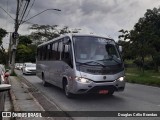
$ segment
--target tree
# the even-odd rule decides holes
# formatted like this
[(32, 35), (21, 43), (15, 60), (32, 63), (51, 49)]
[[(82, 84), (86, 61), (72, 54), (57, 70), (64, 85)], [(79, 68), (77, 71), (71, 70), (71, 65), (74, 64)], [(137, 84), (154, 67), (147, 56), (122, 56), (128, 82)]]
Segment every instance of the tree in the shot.
[(20, 36), (19, 39), (19, 43), (17, 47), (16, 61), (19, 62), (23, 62), (21, 63), (26, 62), (35, 62), (36, 50), (37, 46), (30, 43), (32, 43), (32, 42), (29, 36)]
[(29, 36), (20, 36), (19, 39), (19, 44), (21, 44), (28, 45), (32, 43), (31, 38), (30, 40)]
[(54, 38), (58, 37), (63, 34), (68, 33), (77, 33), (81, 30), (80, 29), (76, 29), (70, 30), (69, 27), (65, 26), (62, 28), (61, 28), (57, 25), (51, 25), (53, 26), (49, 25), (41, 25), (35, 24), (31, 26), (30, 29), (34, 30), (31, 34), (30, 36), (32, 40), (35, 44), (39, 44)]
[(4, 36), (5, 37), (7, 33), (6, 30), (5, 30), (1, 28), (0, 29), (0, 63), (7, 64), (7, 53), (6, 53), (4, 48), (2, 44), (2, 40)]
[(0, 45), (2, 45), (2, 38), (6, 36), (7, 33), (6, 30), (5, 30), (1, 28), (0, 29)]
[(118, 44), (120, 44), (123, 48), (122, 54), (123, 60), (128, 59), (133, 59), (134, 57), (130, 48), (131, 46), (129, 35), (129, 31), (121, 29), (119, 32), (122, 34), (118, 36), (120, 37), (118, 37), (119, 39)]
[(144, 16), (145, 17), (140, 18), (138, 22), (138, 23), (135, 24), (134, 29), (132, 32), (135, 33), (134, 36), (132, 35), (135, 39), (131, 39), (134, 43), (134, 45), (138, 47), (138, 51), (137, 51), (141, 57), (141, 59), (144, 66), (144, 57), (149, 56), (149, 55), (153, 57), (152, 58), (154, 62), (155, 70), (158, 71), (158, 63), (159, 65), (157, 58), (158, 60), (157, 56), (159, 55), (160, 51), (160, 9), (154, 8), (155, 9), (151, 10), (148, 9)]
[(121, 33), (122, 31), (122, 35), (119, 36), (119, 38), (123, 38), (124, 42), (127, 38), (129, 42), (129, 48), (126, 48), (131, 51), (132, 51), (131, 54), (137, 58), (140, 58), (141, 63), (143, 71), (144, 71), (145, 58), (148, 56), (151, 56), (155, 67), (154, 67), (157, 72), (158, 70), (158, 66), (160, 63), (159, 57), (160, 55), (160, 9), (155, 8), (152, 10), (148, 9), (144, 16), (145, 17), (140, 18), (139, 20), (134, 26), (133, 30), (129, 31), (129, 33), (123, 30), (120, 30)]
[(158, 65), (160, 65), (160, 58), (159, 60), (160, 52), (160, 8), (156, 9), (158, 8), (153, 8), (153, 10), (148, 9), (146, 13), (145, 14), (144, 18), (145, 20), (144, 22), (148, 23), (147, 24), (147, 29), (146, 27), (147, 31), (148, 43), (150, 46), (152, 54), (151, 55), (154, 62), (155, 70), (158, 71), (159, 69), (158, 70)]

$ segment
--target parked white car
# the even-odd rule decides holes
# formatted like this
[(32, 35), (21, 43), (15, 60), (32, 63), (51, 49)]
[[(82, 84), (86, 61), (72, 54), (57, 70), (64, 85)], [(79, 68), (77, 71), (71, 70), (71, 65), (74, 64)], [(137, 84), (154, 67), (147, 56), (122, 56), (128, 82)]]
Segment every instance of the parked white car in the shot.
[(6, 81), (4, 79), (5, 69), (4, 67), (1, 63), (0, 65), (0, 84), (2, 84)]
[(25, 74), (36, 74), (36, 64), (32, 63), (24, 63), (22, 69), (22, 73)]
[(0, 64), (0, 111), (4, 111), (5, 97), (6, 92), (4, 91), (8, 91), (10, 89), (11, 85), (7, 84), (3, 84), (5, 83), (4, 75), (5, 77), (5, 69), (4, 65)]
[(21, 70), (23, 66), (23, 63), (16, 63), (15, 65), (15, 69)]

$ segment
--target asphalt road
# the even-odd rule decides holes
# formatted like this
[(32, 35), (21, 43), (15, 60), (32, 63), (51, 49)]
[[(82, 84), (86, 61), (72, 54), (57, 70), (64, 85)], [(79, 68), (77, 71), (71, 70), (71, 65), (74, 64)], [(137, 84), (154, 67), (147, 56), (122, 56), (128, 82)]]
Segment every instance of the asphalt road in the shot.
[[(25, 78), (42, 92), (46, 96), (51, 100), (64, 111), (160, 111), (160, 88), (142, 85), (126, 83), (126, 87), (124, 92), (115, 92), (113, 96), (104, 96), (86, 95), (78, 96), (73, 99), (67, 99), (62, 90), (52, 85), (48, 87), (43, 87), (42, 82), (42, 80), (35, 76), (31, 75), (22, 75), (21, 71), (15, 71), (20, 75), (21, 75)], [(155, 117), (132, 117), (128, 118), (124, 117), (118, 117), (114, 118), (106, 117), (94, 118), (89, 117), (85, 118), (80, 117), (74, 119), (79, 120), (84, 119), (91, 120), (98, 120), (96, 119), (102, 120), (100, 119), (107, 120), (160, 120), (160, 116), (159, 118)]]

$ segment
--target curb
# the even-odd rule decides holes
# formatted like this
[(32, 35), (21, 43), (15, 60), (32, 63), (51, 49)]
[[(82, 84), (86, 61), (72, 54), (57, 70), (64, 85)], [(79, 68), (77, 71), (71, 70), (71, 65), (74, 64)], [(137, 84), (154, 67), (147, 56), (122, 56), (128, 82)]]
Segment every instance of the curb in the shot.
[[(64, 111), (52, 101), (44, 95), (43, 96), (43, 92), (39, 91), (33, 84), (29, 82), (22, 76), (19, 76), (18, 74), (19, 79), (21, 79), (23, 84), (27, 85), (29, 88), (28, 90), (29, 92), (40, 105), (45, 111)], [(50, 105), (46, 106), (44, 106), (43, 102), (45, 101), (46, 103), (47, 101), (48, 105), (50, 102)], [(38, 101), (42, 99), (43, 99), (44, 100), (42, 103), (42, 101)], [(52, 107), (54, 109), (49, 109), (49, 107)]]
[[(29, 95), (33, 98), (34, 102), (36, 102), (42, 110), (40, 111), (64, 111), (52, 101), (44, 95), (43, 96), (43, 92), (39, 91), (33, 84), (26, 80), (23, 76), (17, 75), (17, 78), (22, 81), (20, 81), (21, 85), (23, 85), (26, 89), (27, 90)], [(66, 117), (48, 117), (44, 119), (51, 120), (73, 120), (73, 119), (68, 113), (64, 112), (65, 116)], [(18, 106), (16, 106), (15, 105), (15, 110), (18, 109), (16, 110), (20, 110)], [(14, 94), (13, 96), (12, 94), (12, 99), (14, 100), (15, 98)], [(16, 102), (16, 100), (14, 101), (12, 102)], [(16, 105), (16, 103), (14, 104)]]
[[(11, 99), (11, 101), (13, 108), (14, 111), (20, 111), (20, 109), (17, 104), (16, 102), (16, 98), (14, 94), (12, 89), (9, 90), (9, 95)], [(8, 77), (8, 81), (10, 85), (11, 84), (10, 77)]]
[[(9, 92), (10, 98), (11, 98), (12, 110), (11, 112), (21, 112), (25, 111), (25, 112), (29, 112), (30, 110), (28, 111), (28, 108), (30, 108), (32, 106), (34, 107), (35, 106), (34, 110), (31, 112), (36, 111), (34, 112), (39, 111), (44, 111), (43, 107), (39, 104), (39, 103), (26, 88), (27, 88), (25, 84), (22, 82), (18, 80), (20, 80), (19, 77), (15, 77), (15, 81), (16, 79), (19, 83), (17, 84), (19, 84), (17, 88), (20, 88), (20, 90), (24, 90), (24, 93), (23, 92), (23, 91), (18, 91), (17, 89), (13, 89), (12, 86)], [(16, 120), (33, 120), (35, 119), (38, 120), (36, 119), (41, 120), (46, 120), (46, 118), (44, 117), (40, 118), (36, 118), (16, 117), (11, 116), (11, 118), (9, 119), (13, 120), (11, 119)], [(30, 106), (27, 108), (27, 107), (22, 105), (23, 103), (23, 98), (24, 100), (24, 104), (26, 103), (31, 103), (31, 106), (28, 104), (26, 104)], [(14, 86), (16, 82), (13, 85), (13, 81), (12, 83), (11, 78), (9, 78), (9, 83)], [(14, 93), (19, 92), (20, 92), (19, 96), (18, 96)], [(12, 77), (14, 77), (13, 75)], [(28, 100), (27, 98), (28, 96)], [(13, 80), (14, 82), (14, 79)], [(23, 96), (24, 95), (24, 98)], [(32, 108), (31, 109), (32, 111)]]
[(11, 91), (10, 89), (9, 94), (11, 97), (11, 102), (13, 106), (13, 110), (16, 111), (20, 111), (20, 109), (17, 104), (16, 102), (16, 98), (12, 90)]

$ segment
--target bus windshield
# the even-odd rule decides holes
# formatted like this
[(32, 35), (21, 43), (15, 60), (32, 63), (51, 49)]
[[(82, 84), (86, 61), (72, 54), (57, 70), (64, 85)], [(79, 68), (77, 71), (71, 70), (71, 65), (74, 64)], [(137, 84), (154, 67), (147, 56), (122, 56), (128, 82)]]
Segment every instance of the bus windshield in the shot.
[(112, 65), (121, 64), (122, 62), (121, 58), (119, 54), (118, 50), (114, 41), (109, 39), (99, 37), (89, 36), (75, 36), (73, 37), (75, 53), (75, 58), (77, 63), (88, 64), (94, 64), (101, 65), (99, 64), (106, 65)]

